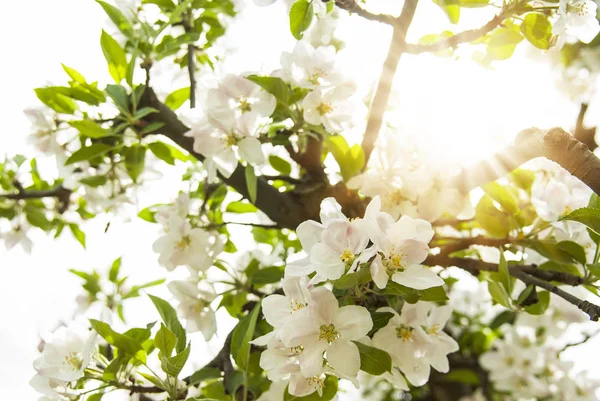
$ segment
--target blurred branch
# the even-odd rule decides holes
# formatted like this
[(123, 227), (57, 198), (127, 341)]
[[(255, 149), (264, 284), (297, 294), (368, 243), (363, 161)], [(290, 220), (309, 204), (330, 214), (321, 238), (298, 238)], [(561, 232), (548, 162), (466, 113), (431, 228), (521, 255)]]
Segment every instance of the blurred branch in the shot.
[(390, 25), (394, 26), (395, 22), (395, 17), (385, 14), (378, 14), (372, 13), (366, 10), (359, 6), (355, 0), (336, 0), (335, 3), (339, 8), (346, 10), (352, 14), (355, 14), (365, 19)]
[(17, 190), (17, 193), (5, 194), (0, 194), (0, 199), (19, 200), (49, 198), (56, 198), (59, 205), (58, 212), (62, 214), (67, 210), (72, 192), (72, 190), (59, 186), (46, 190), (25, 190), (21, 184), (16, 180), (13, 184)]
[(559, 355), (566, 350), (570, 348), (578, 346), (584, 344), (596, 336), (600, 333), (600, 330), (598, 330), (592, 333), (583, 333), (584, 337), (582, 340), (575, 342), (566, 344), (563, 349), (559, 351)]
[(587, 146), (561, 128), (557, 127), (546, 130), (535, 128), (531, 128), (521, 131), (517, 136), (514, 143), (494, 155), (488, 160), (482, 161), (462, 171), (458, 176), (451, 180), (449, 185), (458, 188), (463, 194), (479, 186), (488, 182), (493, 181), (518, 167), (527, 161), (539, 157), (544, 157), (557, 163), (591, 188), (596, 194), (600, 194), (600, 160), (589, 150)]
[(580, 109), (576, 122), (576, 126), (573, 135), (575, 138), (587, 146), (590, 151), (594, 151), (598, 146), (595, 141), (596, 127), (586, 128), (584, 125), (584, 121), (586, 113), (588, 109), (588, 104), (582, 102)]
[(400, 59), (406, 48), (406, 35), (410, 26), (416, 10), (418, 0), (405, 0), (400, 16), (395, 21), (391, 43), (381, 72), (380, 77), (371, 106), (364, 136), (361, 145), (365, 154), (365, 167), (366, 167), (382, 126), (383, 118), (388, 102), (391, 91), (394, 78)]
[(474, 41), (484, 36), (502, 24), (503, 21), (513, 15), (513, 11), (509, 9), (504, 11), (497, 15), (484, 25), (477, 29), (468, 30), (461, 32), (432, 44), (406, 44), (405, 52), (411, 54), (419, 54), (427, 52), (431, 52), (434, 53), (457, 47), (458, 45)]

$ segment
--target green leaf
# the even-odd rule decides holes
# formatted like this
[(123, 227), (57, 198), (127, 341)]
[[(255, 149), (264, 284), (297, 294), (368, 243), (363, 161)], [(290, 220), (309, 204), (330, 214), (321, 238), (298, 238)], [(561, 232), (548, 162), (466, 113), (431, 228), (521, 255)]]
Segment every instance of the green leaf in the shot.
[(237, 364), (242, 370), (247, 371), (250, 353), (250, 341), (252, 341), (260, 308), (260, 303), (257, 303), (251, 312), (241, 320), (234, 329), (232, 337), (231, 349), (233, 358)]
[(470, 8), (475, 8), (487, 6), (489, 4), (489, 0), (459, 0), (459, 3), (461, 7)]
[(245, 176), (247, 189), (248, 191), (249, 199), (252, 203), (256, 203), (257, 193), (257, 178), (255, 174), (254, 167), (248, 164), (245, 168)]
[(252, 75), (246, 76), (246, 78), (259, 86), (269, 93), (273, 95), (281, 106), (286, 107), (293, 103), (293, 93), (291, 89), (289, 84), (284, 81), (280, 78), (276, 77)]
[(288, 175), (291, 173), (292, 169), (290, 163), (278, 156), (274, 155), (270, 155), (268, 159), (270, 164), (275, 170), (279, 172), (283, 175)]
[(125, 157), (125, 166), (128, 173), (135, 183), (139, 177), (144, 170), (145, 166), (146, 147), (138, 144), (134, 144), (129, 147), (122, 150)]
[(171, 0), (143, 0), (141, 4), (154, 4), (161, 8), (161, 10), (166, 11), (170, 11), (174, 9), (175, 7), (175, 3)]
[(489, 234), (495, 237), (506, 237), (510, 231), (511, 227), (509, 219), (506, 213), (498, 209), (494, 204), (491, 197), (486, 194), (480, 200), (475, 209), (475, 219)]
[(154, 217), (155, 213), (156, 212), (152, 212), (149, 207), (142, 210), (138, 213), (138, 217), (139, 217), (148, 222), (155, 223), (156, 223), (156, 221)]
[(548, 19), (548, 16), (540, 13), (529, 13), (524, 18), (520, 28), (522, 34), (532, 45), (540, 49), (545, 50), (550, 48), (552, 36), (552, 25)]
[(270, 266), (258, 270), (252, 275), (251, 280), (253, 285), (258, 286), (279, 282), (283, 278), (284, 274), (284, 266)]
[(79, 182), (85, 185), (92, 187), (98, 187), (104, 185), (107, 181), (107, 177), (103, 175), (99, 175), (101, 176), (96, 176), (86, 177), (79, 179)]
[(574, 260), (584, 265), (587, 263), (587, 258), (585, 249), (580, 245), (575, 242), (571, 241), (562, 241), (557, 244), (558, 249), (562, 250), (572, 256)]
[(73, 114), (77, 109), (77, 105), (73, 100), (66, 96), (60, 93), (56, 88), (52, 87), (47, 87), (45, 88), (38, 88), (34, 90), (39, 100), (52, 109), (59, 113), (68, 114)]
[(578, 253), (573, 245), (558, 243), (551, 240), (526, 240), (519, 243), (536, 251), (541, 255), (555, 262), (570, 264), (571, 263), (578, 263), (576, 258), (573, 256), (572, 252)]
[(507, 308), (511, 309), (511, 300), (510, 296), (502, 285), (497, 282), (493, 281), (488, 281), (488, 290), (493, 300), (497, 303)]
[(115, 104), (123, 113), (128, 112), (129, 106), (129, 100), (126, 89), (120, 85), (112, 85), (107, 85), (105, 90), (107, 93), (113, 100)]
[(500, 281), (506, 290), (509, 295), (512, 294), (513, 286), (513, 282), (509, 272), (508, 265), (502, 251), (500, 251), (500, 258), (498, 266), (498, 272), (500, 277)]
[(115, 39), (103, 30), (101, 37), (101, 47), (108, 65), (110, 75), (114, 79), (116, 83), (120, 83), (126, 76), (127, 72), (127, 59), (125, 50), (123, 49)]
[(538, 266), (539, 269), (544, 270), (567, 273), (575, 275), (581, 277), (582, 275), (578, 267), (573, 264), (567, 263), (562, 263), (554, 261), (548, 261)]
[(177, 338), (173, 332), (167, 328), (163, 323), (159, 330), (156, 334), (154, 341), (154, 346), (161, 351), (164, 356), (169, 357), (171, 356), (172, 352), (175, 347), (177, 343)]
[(126, 353), (128, 355), (135, 358), (141, 362), (146, 363), (146, 353), (140, 343), (133, 338), (124, 334), (117, 333), (106, 323), (94, 319), (90, 319), (91, 327), (110, 344), (118, 348), (120, 352)]
[(122, 258), (120, 257), (116, 259), (113, 262), (109, 271), (109, 275), (108, 277), (110, 282), (117, 283), (118, 281), (118, 277), (122, 262)]
[(82, 74), (81, 75), (78, 71), (63, 64), (61, 64), (63, 68), (63, 69), (69, 76), (72, 80), (76, 82), (81, 84), (85, 84), (87, 82), (86, 81)]
[(163, 354), (161, 358), (161, 369), (167, 374), (176, 378), (179, 374), (185, 365), (189, 357), (191, 347), (188, 345), (184, 350), (172, 357), (165, 357)]
[(287, 388), (283, 395), (283, 401), (329, 401), (333, 399), (336, 395), (338, 391), (338, 378), (332, 375), (327, 375), (324, 381), (324, 385), (322, 393), (320, 397), (316, 391), (307, 396), (301, 397), (292, 396), (288, 391)]
[(68, 124), (75, 128), (83, 135), (92, 138), (96, 139), (106, 137), (111, 135), (111, 131), (102, 127), (97, 123), (91, 120), (81, 120), (77, 121), (70, 121)]
[(533, 305), (525, 306), (524, 309), (530, 314), (536, 315), (540, 315), (544, 313), (548, 309), (550, 302), (550, 293), (546, 291), (542, 291), (538, 293), (539, 301)]
[(171, 153), (169, 147), (163, 143), (158, 141), (149, 144), (148, 147), (153, 154), (158, 158), (164, 161), (168, 164), (173, 165), (175, 164), (175, 160)]
[(519, 305), (523, 304), (524, 301), (526, 301), (533, 291), (535, 287), (532, 285), (528, 285), (521, 293), (515, 301), (515, 305)]
[(559, 221), (576, 221), (585, 225), (590, 229), (596, 233), (600, 235), (600, 210), (592, 207), (586, 207), (577, 209), (567, 215), (560, 218)]
[(86, 401), (101, 401), (102, 397), (103, 397), (104, 393), (94, 393), (96, 394), (91, 394), (86, 397)]
[(166, 327), (172, 331), (177, 338), (177, 353), (181, 352), (185, 349), (187, 340), (185, 331), (178, 319), (176, 311), (169, 303), (162, 299), (152, 295), (149, 296), (160, 315)]
[(258, 209), (253, 205), (252, 204), (240, 201), (235, 201), (229, 203), (226, 208), (226, 212), (235, 213), (255, 213)]
[(517, 201), (514, 196), (510, 193), (508, 189), (496, 182), (489, 182), (491, 183), (484, 184), (482, 188), (490, 197), (501, 205), (503, 210), (513, 215), (517, 214), (519, 210), (518, 206)]
[(392, 361), (390, 355), (386, 352), (380, 349), (363, 344), (357, 341), (352, 341), (358, 348), (360, 355), (360, 369), (372, 375), (381, 375), (387, 372), (391, 372), (392, 366)]
[(45, 231), (49, 231), (52, 227), (51, 222), (47, 218), (43, 209), (34, 206), (28, 203), (25, 208), (25, 213), (27, 221), (33, 226), (37, 227)]
[(314, 15), (314, 11), (312, 1), (304, 0), (297, 0), (292, 6), (289, 14), (290, 26), (290, 30), (293, 36), (298, 40), (302, 39), (304, 31), (308, 29), (312, 21)]
[(150, 107), (145, 107), (136, 111), (135, 116), (134, 114), (134, 119), (138, 120), (142, 119), (148, 115), (154, 113), (158, 113), (158, 110), (154, 108)]
[(460, 16), (460, 7), (459, 0), (434, 0), (434, 3), (441, 7), (448, 17), (451, 23), (455, 24), (458, 23)]
[(111, 20), (120, 31), (128, 38), (133, 38), (133, 27), (131, 23), (125, 15), (117, 8), (103, 1), (97, 0), (97, 2), (104, 10)]
[(190, 97), (190, 87), (185, 87), (174, 91), (167, 96), (165, 100), (165, 104), (171, 109), (176, 110), (184, 104)]
[(592, 275), (596, 277), (600, 277), (600, 263), (597, 263), (593, 264), (587, 264), (586, 266), (588, 270)]
[(113, 147), (109, 145), (101, 143), (96, 143), (87, 147), (83, 147), (75, 152), (66, 160), (65, 165), (69, 165), (75, 163), (88, 160), (102, 155), (112, 149)]
[(588, 205), (589, 208), (600, 209), (600, 195), (599, 197), (596, 193), (592, 193), (589, 200)]
[(82, 246), (84, 248), (86, 248), (86, 237), (85, 233), (81, 230), (77, 224), (71, 223), (69, 225), (70, 230), (73, 235)]
[(221, 370), (217, 368), (204, 367), (191, 375), (189, 383), (190, 385), (194, 385), (202, 382), (206, 380), (215, 379), (220, 378), (222, 375)]
[(480, 383), (477, 373), (470, 369), (453, 369), (447, 373), (443, 378), (448, 381), (455, 382), (463, 383), (476, 386)]
[(373, 333), (386, 326), (394, 315), (393, 313), (389, 312), (371, 312), (371, 316), (373, 323), (373, 327), (371, 331), (371, 333)]
[(359, 284), (365, 284), (371, 281), (371, 277), (370, 272), (368, 268), (363, 268), (358, 271), (354, 273), (347, 274), (342, 276), (334, 282), (334, 287), (338, 289), (347, 289), (355, 287), (355, 285)]
[(347, 181), (361, 171), (365, 162), (365, 157), (364, 152), (361, 146), (356, 144), (351, 147), (350, 148), (344, 136), (338, 135), (328, 137), (328, 148), (334, 157), (340, 168), (340, 172), (344, 180)]
[(509, 177), (512, 182), (518, 187), (530, 193), (531, 192), (531, 188), (535, 179), (535, 175), (533, 171), (520, 168), (518, 168), (509, 173)]
[(487, 47), (486, 57), (491, 60), (504, 60), (510, 58), (514, 52), (516, 45), (522, 41), (523, 37), (520, 31), (520, 27), (511, 22), (505, 22), (502, 27), (495, 30), (490, 34)]

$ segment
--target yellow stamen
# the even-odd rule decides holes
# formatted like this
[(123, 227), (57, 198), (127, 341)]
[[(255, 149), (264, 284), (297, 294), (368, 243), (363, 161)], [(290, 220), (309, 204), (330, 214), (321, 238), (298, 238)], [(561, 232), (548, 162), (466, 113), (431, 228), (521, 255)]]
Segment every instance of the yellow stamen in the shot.
[(413, 327), (402, 324), (400, 326), (396, 327), (396, 329), (397, 337), (403, 340), (404, 341), (408, 341), (412, 340), (413, 336), (414, 329)]
[(317, 108), (317, 110), (321, 116), (323, 116), (329, 113), (333, 110), (333, 108), (330, 104), (326, 103), (321, 103)]
[(319, 340), (325, 340), (330, 343), (334, 341), (339, 337), (339, 333), (336, 330), (334, 325), (332, 324), (328, 324), (330, 325), (321, 325), (320, 327)]

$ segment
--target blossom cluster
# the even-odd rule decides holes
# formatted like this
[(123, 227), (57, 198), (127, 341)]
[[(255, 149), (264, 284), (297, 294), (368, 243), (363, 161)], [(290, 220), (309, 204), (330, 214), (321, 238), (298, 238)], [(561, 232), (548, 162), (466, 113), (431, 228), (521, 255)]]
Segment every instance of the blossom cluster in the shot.
[(158, 263), (170, 271), (179, 266), (186, 266), (190, 274), (188, 280), (173, 280), (168, 284), (168, 288), (178, 302), (178, 308), (181, 315), (186, 321), (186, 331), (191, 332), (201, 332), (207, 341), (216, 333), (216, 318), (213, 310), (210, 305), (217, 295), (212, 285), (204, 279), (204, 274), (208, 268), (212, 266), (216, 257), (223, 249), (223, 243), (217, 234), (198, 227), (193, 227), (188, 218), (190, 211), (190, 200), (187, 194), (181, 193), (173, 205), (161, 207), (155, 215), (156, 221), (162, 226), (163, 234), (153, 243), (153, 250), (159, 254)]

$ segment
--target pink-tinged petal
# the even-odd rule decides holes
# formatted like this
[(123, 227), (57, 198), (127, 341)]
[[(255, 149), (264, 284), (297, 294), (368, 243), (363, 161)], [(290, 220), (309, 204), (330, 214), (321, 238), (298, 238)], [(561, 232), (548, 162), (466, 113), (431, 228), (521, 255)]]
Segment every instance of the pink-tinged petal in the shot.
[(395, 241), (414, 239), (417, 235), (416, 229), (413, 223), (414, 219), (406, 215), (404, 215), (387, 230), (387, 235)]
[(419, 265), (413, 265), (407, 267), (405, 271), (395, 273), (392, 277), (392, 281), (410, 288), (421, 290), (440, 286), (444, 284), (444, 280), (426, 267)]
[(324, 287), (316, 287), (311, 293), (312, 299), (310, 308), (311, 316), (319, 327), (321, 324), (331, 324), (339, 311), (339, 304), (334, 294), (328, 289)]
[(350, 305), (339, 308), (332, 322), (339, 333), (342, 339), (353, 340), (357, 340), (367, 335), (367, 334), (372, 328), (373, 324), (371, 316), (367, 309), (363, 307), (355, 305)]
[(358, 219), (350, 223), (350, 228), (347, 232), (347, 241), (349, 248), (354, 254), (358, 254), (365, 250), (369, 242), (368, 228), (367, 227), (368, 223), (364, 220)]
[(389, 277), (385, 268), (382, 264), (380, 256), (377, 256), (373, 262), (370, 267), (371, 277), (375, 284), (378, 288), (383, 289), (386, 287), (389, 280)]
[(272, 327), (279, 327), (286, 323), (286, 321), (290, 318), (291, 314), (290, 300), (286, 296), (275, 294), (267, 297), (262, 300), (262, 310), (266, 320)]
[(308, 289), (308, 281), (306, 277), (300, 277), (286, 276), (282, 281), (282, 287), (285, 295), (291, 300), (305, 304), (309, 303), (310, 297), (310, 293)]
[(326, 355), (327, 360), (331, 365), (336, 373), (339, 373), (346, 376), (352, 377), (357, 375), (360, 368), (360, 354), (357, 346), (350, 341), (340, 338), (332, 343), (327, 350)]
[(324, 228), (322, 224), (312, 220), (308, 220), (300, 224), (297, 228), (296, 232), (301, 244), (303, 249), (307, 252), (317, 243), (318, 243), (322, 232)]

